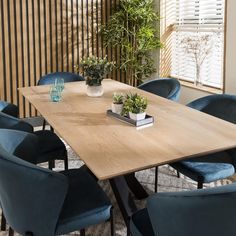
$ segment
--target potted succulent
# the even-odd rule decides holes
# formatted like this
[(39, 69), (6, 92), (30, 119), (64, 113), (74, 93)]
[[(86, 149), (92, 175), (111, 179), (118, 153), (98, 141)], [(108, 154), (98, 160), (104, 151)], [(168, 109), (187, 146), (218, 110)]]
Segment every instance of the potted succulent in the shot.
[(113, 96), (112, 111), (113, 113), (117, 113), (117, 114), (121, 115), (123, 109), (124, 95), (121, 93), (114, 93)]
[(114, 67), (114, 63), (112, 62), (108, 62), (107, 57), (101, 58), (93, 56), (92, 56), (85, 59), (80, 62), (79, 66), (76, 66), (77, 73), (79, 71), (79, 67), (82, 67), (86, 80), (87, 88), (87, 95), (93, 97), (97, 97), (102, 96), (103, 92), (102, 83), (102, 81), (106, 75), (110, 72), (111, 72)]
[(140, 120), (145, 119), (146, 115), (146, 113), (145, 111), (147, 107), (147, 98), (144, 97), (136, 93), (134, 94), (129, 94), (126, 96), (126, 100), (124, 102), (123, 109), (123, 113), (127, 115), (129, 115), (130, 118), (134, 120)]

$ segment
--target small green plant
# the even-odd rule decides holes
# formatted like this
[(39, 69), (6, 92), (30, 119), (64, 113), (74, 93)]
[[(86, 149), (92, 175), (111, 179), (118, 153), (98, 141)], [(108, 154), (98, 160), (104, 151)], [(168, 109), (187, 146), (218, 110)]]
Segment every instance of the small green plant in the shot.
[(113, 103), (116, 104), (123, 104), (124, 100), (124, 95), (121, 93), (114, 93), (113, 96)]
[(147, 102), (147, 98), (140, 95), (136, 93), (134, 94), (129, 94), (126, 96), (126, 100), (124, 101), (123, 114), (126, 115), (130, 112), (133, 113), (137, 114), (145, 112), (148, 103)]
[[(92, 56), (80, 61), (80, 64), (75, 66), (76, 71), (79, 72), (84, 72), (84, 74), (86, 78), (86, 84), (90, 86), (97, 86), (101, 85), (101, 82), (107, 74), (111, 72), (114, 67), (114, 62), (108, 62), (107, 57), (101, 58), (93, 56)], [(80, 71), (80, 68), (82, 68), (82, 71)]]

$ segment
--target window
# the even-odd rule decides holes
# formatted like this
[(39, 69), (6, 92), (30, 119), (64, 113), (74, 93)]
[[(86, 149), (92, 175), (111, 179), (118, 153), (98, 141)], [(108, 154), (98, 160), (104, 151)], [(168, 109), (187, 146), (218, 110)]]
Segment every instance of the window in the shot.
[[(164, 61), (162, 68), (169, 64), (169, 69), (161, 68), (162, 73), (168, 71), (170, 76), (189, 81), (196, 82), (197, 75), (197, 71), (201, 71), (199, 77), (202, 84), (219, 88), (223, 88), (223, 69), (224, 47), (224, 9), (225, 7), (224, 0), (164, 0), (161, 4), (161, 15), (165, 22), (162, 26), (162, 35), (166, 35), (171, 27), (171, 32), (168, 36), (164, 36), (164, 42), (166, 46), (162, 53), (161, 57)], [(168, 57), (169, 63), (165, 63)]]

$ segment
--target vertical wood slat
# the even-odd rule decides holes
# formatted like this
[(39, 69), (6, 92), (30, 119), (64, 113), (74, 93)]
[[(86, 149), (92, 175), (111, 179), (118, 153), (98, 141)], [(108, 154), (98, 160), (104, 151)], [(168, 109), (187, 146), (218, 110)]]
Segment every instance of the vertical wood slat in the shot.
[(2, 48), (1, 46), (2, 52), (1, 50), (2, 60), (2, 71), (3, 85), (2, 87), (3, 91), (1, 91), (1, 92), (3, 99), (7, 99), (7, 91), (6, 84), (7, 86), (6, 79), (6, 57), (5, 40), (5, 26), (4, 9), (4, 0), (1, 0), (1, 35), (2, 41), (1, 39)]
[[(102, 38), (99, 33), (100, 25), (106, 23), (109, 17), (112, 12), (113, 6), (117, 4), (119, 0), (14, 0), (0, 0), (0, 51), (2, 60), (0, 62), (0, 99), (8, 101), (19, 105), (21, 117), (33, 116), (37, 115), (36, 111), (30, 106), (18, 92), (17, 88), (19, 87), (36, 85), (39, 78), (45, 74), (57, 71), (74, 71), (74, 65), (78, 64), (81, 59), (91, 55), (102, 56), (108, 55), (108, 58), (119, 62), (120, 52), (115, 49), (104, 49)], [(118, 69), (112, 75), (114, 79), (124, 81), (122, 74)]]

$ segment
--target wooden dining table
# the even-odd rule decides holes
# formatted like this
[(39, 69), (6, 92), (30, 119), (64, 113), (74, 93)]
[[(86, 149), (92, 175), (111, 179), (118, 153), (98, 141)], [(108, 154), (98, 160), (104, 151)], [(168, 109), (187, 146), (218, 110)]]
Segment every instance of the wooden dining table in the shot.
[[(54, 129), (56, 133), (64, 139), (67, 143), (84, 162), (88, 169), (100, 180), (109, 179), (119, 205), (126, 223), (128, 224), (130, 215), (137, 209), (130, 196), (130, 189), (125, 178), (131, 173), (153, 167), (182, 160), (216, 152), (236, 147), (236, 125), (206, 114), (169, 100), (116, 81), (109, 79), (105, 79), (102, 84), (105, 93), (100, 97), (90, 97), (86, 95), (86, 85), (84, 81), (78, 82), (66, 83), (61, 102), (51, 102), (49, 92), (49, 86), (37, 86), (21, 88), (19, 90), (22, 95), (33, 105)], [(106, 111), (111, 108), (112, 96), (114, 92), (129, 93), (137, 93), (147, 97), (148, 101), (147, 113), (155, 118), (153, 126), (137, 130), (134, 126), (106, 115)]]

